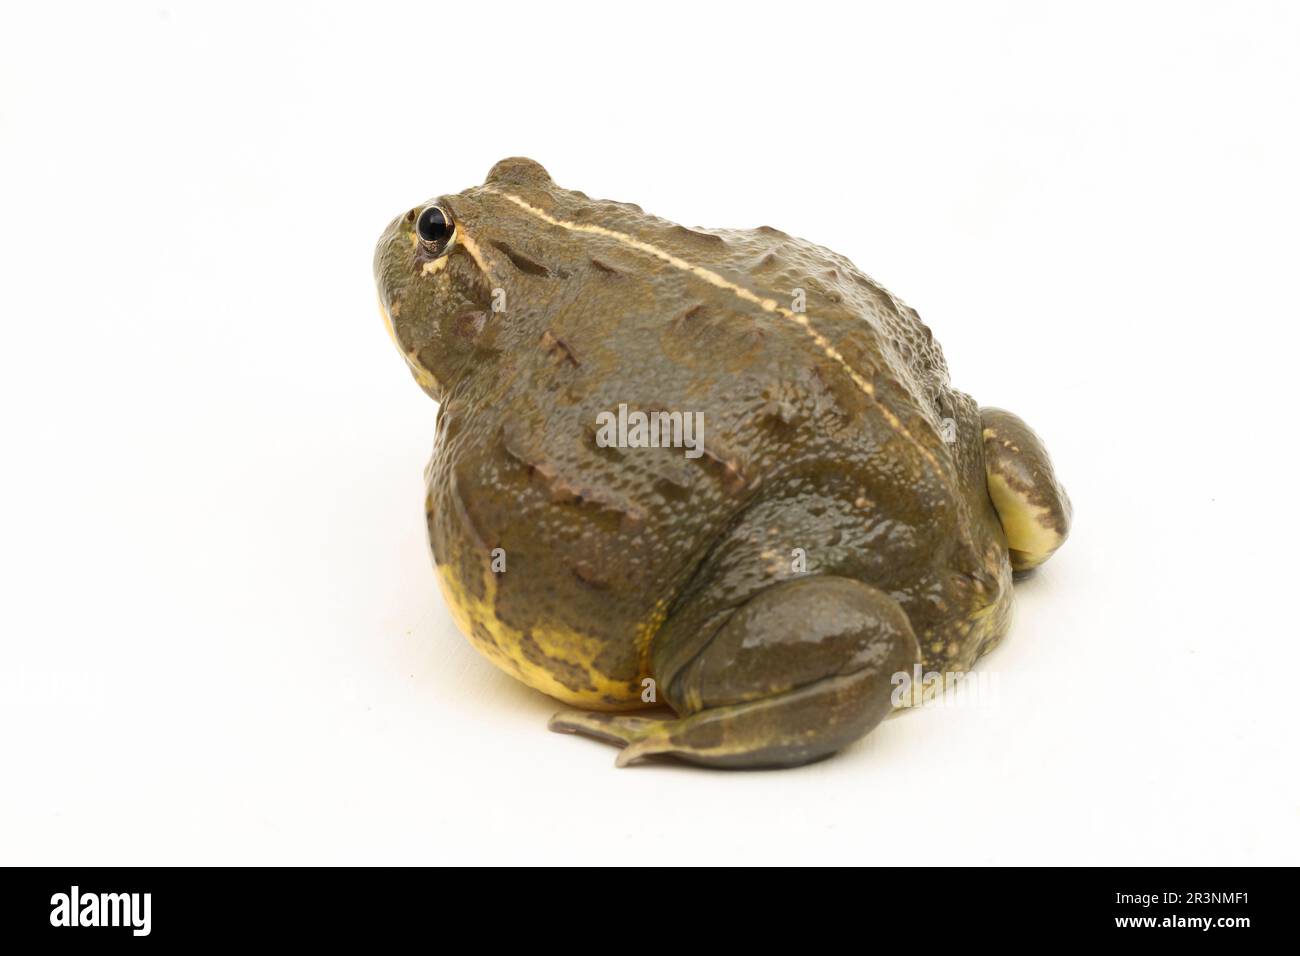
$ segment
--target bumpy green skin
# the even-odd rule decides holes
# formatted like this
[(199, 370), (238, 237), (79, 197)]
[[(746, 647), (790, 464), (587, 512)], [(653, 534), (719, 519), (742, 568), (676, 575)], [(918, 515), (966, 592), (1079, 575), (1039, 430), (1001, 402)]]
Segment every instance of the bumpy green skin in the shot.
[[(530, 683), (582, 708), (625, 709), (641, 705), (646, 677), (655, 679), (660, 700), (696, 725), (623, 717), (560, 718), (557, 729), (580, 731), (718, 766), (788, 765), (820, 757), (867, 731), (888, 709), (888, 675), (920, 657), (927, 671), (965, 671), (1001, 638), (1009, 621), (1011, 572), (1007, 541), (989, 496), (980, 408), (951, 386), (940, 348), (916, 313), (837, 254), (774, 229), (691, 231), (626, 205), (559, 188), (529, 159), (497, 163), (484, 186), (440, 198), (462, 238), (433, 255), (412, 237), (415, 208), (394, 220), (379, 243), (375, 264), (381, 302), (418, 380), (440, 404), (436, 452), (429, 470), (429, 530), (434, 556), (449, 594), (463, 597), (462, 625), (485, 654)], [(680, 448), (602, 448), (595, 442), (599, 413), (630, 408), (704, 413), (704, 456), (690, 461)], [(494, 547), (509, 556), (506, 574), (488, 571)], [(819, 735), (817, 723), (852, 710), (833, 730)], [(743, 708), (754, 701), (776, 702), (755, 717)], [(806, 299), (803, 321), (793, 316), (799, 289)], [(748, 644), (761, 648), (745, 662), (735, 657)]]

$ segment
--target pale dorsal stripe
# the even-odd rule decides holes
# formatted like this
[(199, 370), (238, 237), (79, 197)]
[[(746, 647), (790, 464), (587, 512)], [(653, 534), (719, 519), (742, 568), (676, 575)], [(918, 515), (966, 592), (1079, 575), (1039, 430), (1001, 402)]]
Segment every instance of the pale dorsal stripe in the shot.
[(804, 331), (825, 355), (841, 367), (864, 394), (873, 399), (873, 404), (894, 430), (911, 441), (935, 468), (942, 473), (942, 469), (931, 452), (916, 440), (892, 411), (876, 402), (874, 385), (853, 368), (834, 345), (813, 326), (807, 314), (794, 312), (779, 305), (774, 299), (762, 297), (713, 271), (690, 262), (634, 236), (599, 225), (566, 221), (552, 216), (515, 195), (490, 187), (484, 187), (486, 191), (499, 195), (545, 223), (570, 231), (600, 236), (653, 256), (718, 288), (729, 291), (738, 298), (795, 323)]
[(454, 238), (457, 242), (462, 245), (473, 259), (480, 270), (488, 279), (492, 282), (492, 272), (476, 241), (467, 233), (457, 228)]

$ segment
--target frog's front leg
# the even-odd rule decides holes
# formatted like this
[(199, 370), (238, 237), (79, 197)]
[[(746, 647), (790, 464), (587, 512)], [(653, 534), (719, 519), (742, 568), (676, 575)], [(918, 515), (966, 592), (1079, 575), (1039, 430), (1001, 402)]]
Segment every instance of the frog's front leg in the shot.
[(1043, 563), (1061, 546), (1069, 532), (1072, 511), (1070, 500), (1056, 477), (1049, 457), (1041, 440), (1019, 417), (998, 408), (981, 408), (986, 471), (989, 493), (1008, 541), (1012, 569), (1024, 572)]
[(716, 633), (695, 649), (700, 636), (668, 630), (666, 639), (679, 645), (655, 650), (656, 665), (676, 668), (675, 672), (655, 675), (678, 718), (662, 719), (579, 712), (557, 713), (550, 725), (554, 731), (582, 733), (625, 745), (617, 761), (620, 767), (649, 754), (667, 754), (693, 763), (721, 767), (795, 766), (826, 756), (869, 732), (891, 711), (895, 674), (911, 671), (921, 654), (907, 617), (897, 602), (873, 587), (844, 577), (812, 576), (771, 584), (736, 609)]

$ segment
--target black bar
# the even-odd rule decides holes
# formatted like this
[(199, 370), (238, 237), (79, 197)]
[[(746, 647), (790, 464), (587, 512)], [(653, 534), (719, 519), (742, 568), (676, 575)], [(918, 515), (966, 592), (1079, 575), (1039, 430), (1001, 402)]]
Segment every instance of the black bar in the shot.
[[(557, 944), (567, 924), (578, 947), (585, 932), (618, 925), (631, 941), (660, 939), (673, 927), (714, 913), (719, 934), (736, 942), (770, 933), (774, 922), (784, 922), (783, 931), (823, 933), (827, 926), (861, 930), (863, 945), (879, 946), (895, 932), (907, 934), (909, 948), (930, 949), (949, 939), (1096, 939), (1101, 938), (1182, 943), (1202, 939), (1223, 943), (1246, 942), (1258, 930), (1285, 931), (1291, 919), (1281, 911), (1292, 898), (1292, 869), (968, 869), (925, 867), (859, 871), (805, 878), (636, 869), (592, 874), (459, 874), (412, 869), (194, 868), (6, 868), (0, 898), (0, 939), (46, 944), (78, 939), (96, 946), (110, 942), (148, 945), (151, 940), (209, 944), (277, 941), (368, 944), (415, 935), (448, 940), (447, 932), (483, 931), (488, 939), (519, 929), (536, 934), (533, 945)], [(77, 887), (78, 922), (117, 922), (119, 926), (71, 925), (72, 887)], [(727, 893), (718, 890), (718, 879), (727, 880)]]

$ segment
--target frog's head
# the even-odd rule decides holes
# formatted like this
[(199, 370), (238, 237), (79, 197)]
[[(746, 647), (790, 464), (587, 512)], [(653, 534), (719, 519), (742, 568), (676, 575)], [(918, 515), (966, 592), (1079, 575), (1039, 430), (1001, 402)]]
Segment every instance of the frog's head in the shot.
[[(380, 309), (392, 337), (421, 387), (437, 401), (472, 369), (480, 369), (526, 336), (529, 328), (543, 320), (562, 271), (551, 268), (546, 222), (538, 217), (536, 203), (548, 207), (581, 195), (557, 189), (539, 163), (514, 157), (495, 164), (483, 185), (433, 199), (403, 212), (388, 225), (377, 245), (374, 262)], [(519, 195), (527, 195), (531, 212), (521, 205)]]

